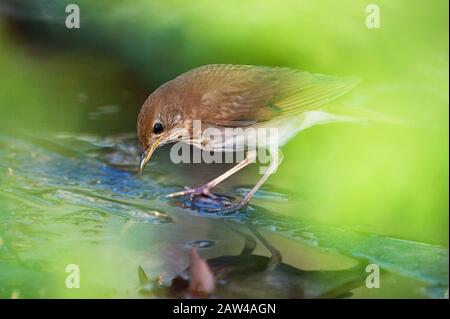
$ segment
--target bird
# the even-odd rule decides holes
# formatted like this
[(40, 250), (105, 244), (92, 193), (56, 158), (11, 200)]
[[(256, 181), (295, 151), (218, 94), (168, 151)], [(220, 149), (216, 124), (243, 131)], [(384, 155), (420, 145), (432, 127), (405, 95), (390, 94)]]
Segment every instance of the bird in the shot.
[[(282, 159), (280, 148), (302, 130), (313, 125), (331, 122), (342, 119), (320, 109), (323, 105), (337, 98), (350, 90), (360, 82), (360, 78), (350, 77), (340, 77), (317, 74), (295, 68), (248, 65), (220, 64), (211, 64), (198, 67), (186, 72), (163, 84), (147, 97), (140, 110), (137, 120), (137, 134), (142, 151), (138, 170), (142, 172), (157, 148), (166, 144), (179, 142), (194, 146), (208, 152), (221, 152), (236, 151), (233, 144), (234, 140), (224, 133), (228, 129), (277, 129), (276, 140), (274, 146), (268, 142), (258, 146), (268, 148), (270, 152), (277, 155), (266, 169), (258, 182), (239, 202), (228, 202), (220, 208), (211, 208), (211, 210), (220, 210), (224, 213), (233, 213), (245, 208), (255, 193), (280, 164)], [(199, 187), (187, 188), (182, 191), (168, 194), (168, 198), (183, 196), (205, 196), (216, 198), (210, 189), (256, 160), (257, 154), (253, 149), (247, 151), (246, 157), (229, 170), (211, 181)], [(222, 135), (218, 139), (194, 133), (193, 122), (198, 120), (202, 124), (201, 133), (208, 129), (214, 129)], [(247, 138), (244, 143), (249, 143)]]

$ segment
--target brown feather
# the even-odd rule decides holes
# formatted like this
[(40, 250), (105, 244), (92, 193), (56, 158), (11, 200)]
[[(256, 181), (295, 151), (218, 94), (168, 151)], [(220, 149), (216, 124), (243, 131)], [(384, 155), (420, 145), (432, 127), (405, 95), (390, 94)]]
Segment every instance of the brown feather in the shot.
[(193, 100), (194, 105), (189, 105), (191, 118), (198, 119), (212, 124), (224, 126), (245, 126), (279, 117), (291, 116), (316, 108), (348, 91), (356, 84), (358, 80), (320, 75), (315, 75), (304, 71), (277, 67), (234, 65), (207, 65), (185, 73), (174, 79), (172, 85), (187, 88), (201, 100)]
[(151, 130), (156, 120), (161, 121), (166, 130), (176, 127), (185, 126), (192, 120), (200, 120), (205, 123), (213, 125), (229, 127), (242, 127), (269, 120), (297, 115), (309, 110), (317, 108), (348, 91), (356, 85), (358, 80), (351, 78), (343, 78), (314, 74), (289, 68), (241, 65), (218, 64), (203, 66), (189, 71), (166, 83), (160, 87), (148, 97), (142, 108), (138, 118), (138, 136), (144, 146), (152, 137)]

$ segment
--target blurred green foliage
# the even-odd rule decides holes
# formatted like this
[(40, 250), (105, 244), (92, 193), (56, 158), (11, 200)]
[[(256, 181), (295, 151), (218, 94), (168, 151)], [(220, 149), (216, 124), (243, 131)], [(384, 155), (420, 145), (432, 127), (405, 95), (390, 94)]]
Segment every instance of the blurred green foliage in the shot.
[[(22, 130), (34, 132), (43, 130), (110, 133), (135, 130), (135, 119), (141, 103), (152, 90), (176, 75), (197, 66), (212, 63), (257, 64), (287, 66), (324, 74), (362, 77), (363, 83), (329, 107), (337, 109), (341, 106), (364, 108), (392, 116), (404, 124), (381, 123), (368, 125), (338, 124), (316, 127), (303, 132), (284, 148), (285, 160), (277, 175), (272, 176), (269, 183), (300, 194), (305, 199), (300, 206), (289, 208), (279, 214), (306, 217), (340, 225), (361, 226), (374, 232), (398, 237), (448, 245), (448, 1), (377, 1), (381, 11), (381, 29), (368, 29), (365, 25), (367, 0), (281, 1), (269, 0), (247, 1), (118, 1), (98, 2), (78, 0), (81, 11), (81, 29), (67, 30), (64, 25), (66, 1), (2, 1), (0, 26), (0, 122), (2, 129), (13, 133)], [(90, 119), (87, 114), (100, 106), (109, 104), (122, 106), (120, 115), (99, 123)]]

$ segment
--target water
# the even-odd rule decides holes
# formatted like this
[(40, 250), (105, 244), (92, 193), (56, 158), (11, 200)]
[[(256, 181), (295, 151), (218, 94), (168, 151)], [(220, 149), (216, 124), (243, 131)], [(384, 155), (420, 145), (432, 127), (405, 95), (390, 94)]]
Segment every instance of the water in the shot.
[[(288, 297), (301, 298), (324, 297), (421, 297), (442, 298), (448, 288), (448, 248), (383, 236), (358, 230), (313, 222), (307, 219), (292, 219), (278, 212), (292, 209), (302, 198), (267, 186), (257, 193), (249, 208), (224, 220), (223, 216), (192, 208), (192, 202), (186, 199), (168, 200), (164, 195), (188, 185), (199, 185), (210, 175), (215, 177), (224, 168), (200, 166), (196, 168), (175, 167), (167, 161), (167, 154), (160, 152), (144, 174), (137, 174), (138, 148), (134, 133), (110, 136), (62, 134), (35, 136), (26, 134), (0, 135), (0, 294), (1, 298), (22, 297), (140, 297), (144, 298), (175, 296), (169, 287), (173, 278), (182, 275), (189, 264), (189, 255), (192, 247), (197, 247), (201, 256), (216, 267), (230, 269), (231, 274), (215, 292), (215, 297)], [(268, 260), (269, 254), (259, 242), (253, 254), (239, 255), (245, 240), (239, 232), (248, 232), (246, 222), (256, 225), (266, 239), (281, 251), (284, 264), (269, 275), (259, 270)], [(382, 268), (380, 289), (368, 289), (365, 285), (367, 274), (364, 267), (374, 262)], [(80, 270), (80, 289), (66, 288), (66, 266), (76, 264)], [(234, 200), (246, 193), (250, 186), (240, 185), (217, 190)], [(137, 275), (140, 266), (154, 285), (143, 284)]]
[[(216, 270), (227, 273), (212, 297), (375, 298), (381, 297), (444, 298), (448, 289), (448, 27), (448, 1), (378, 1), (382, 14), (389, 13), (390, 19), (381, 19), (381, 29), (366, 28), (366, 1), (293, 1), (284, 6), (274, 1), (251, 1), (243, 7), (239, 1), (216, 2), (213, 7), (186, 1), (140, 1), (136, 3), (77, 1), (81, 9), (81, 28), (73, 31), (64, 27), (67, 15), (64, 1), (1, 1), (0, 7), (0, 298), (55, 297), (130, 297), (149, 298), (186, 296), (183, 286), (192, 247)], [(137, 172), (138, 151), (135, 131), (137, 112), (148, 94), (165, 82), (194, 67), (216, 62), (294, 67), (321, 74), (361, 77), (364, 81), (348, 94), (325, 106), (331, 113), (376, 116), (380, 123), (367, 125), (332, 124), (305, 130), (283, 147), (284, 162), (256, 194), (247, 210), (232, 216), (208, 213), (204, 208), (221, 204), (203, 199), (167, 199), (163, 196), (187, 186), (199, 186), (226, 170), (230, 165), (174, 165), (168, 160), (167, 147), (158, 151), (142, 175)], [(246, 194), (260, 175), (252, 164), (213, 190), (228, 200), (237, 200)], [(249, 234), (248, 223), (254, 224), (272, 245), (281, 251), (284, 264), (269, 273), (262, 272), (270, 254), (258, 241), (254, 251), (242, 233)], [(366, 266), (373, 263), (381, 268), (380, 289), (366, 288)], [(80, 269), (80, 289), (68, 289), (66, 282), (75, 266)], [(178, 290), (171, 284), (178, 277)]]

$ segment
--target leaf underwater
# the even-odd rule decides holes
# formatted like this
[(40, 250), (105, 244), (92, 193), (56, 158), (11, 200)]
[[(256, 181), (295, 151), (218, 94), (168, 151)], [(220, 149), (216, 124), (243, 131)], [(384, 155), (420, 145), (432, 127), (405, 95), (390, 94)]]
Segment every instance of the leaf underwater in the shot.
[[(351, 290), (362, 285), (367, 274), (360, 263), (350, 269), (327, 271), (316, 270), (312, 271), (301, 270), (284, 263), (282, 263), (272, 270), (268, 271), (268, 266), (272, 258), (252, 254), (255, 247), (246, 241), (246, 245), (241, 254), (233, 256), (221, 256), (205, 261), (198, 256), (196, 250), (191, 250), (191, 263), (184, 273), (175, 276), (171, 281), (171, 285), (153, 285), (141, 290), (141, 293), (162, 297), (183, 298), (266, 298), (269, 290), (272, 298), (335, 298), (351, 296)], [(139, 267), (139, 279), (143, 269)]]

